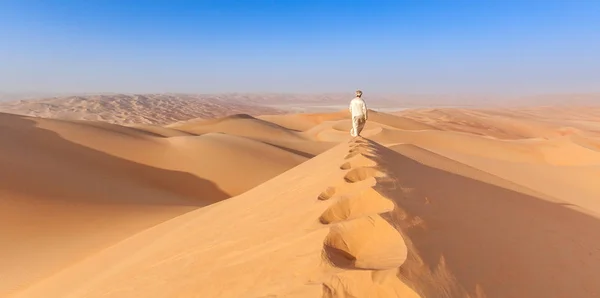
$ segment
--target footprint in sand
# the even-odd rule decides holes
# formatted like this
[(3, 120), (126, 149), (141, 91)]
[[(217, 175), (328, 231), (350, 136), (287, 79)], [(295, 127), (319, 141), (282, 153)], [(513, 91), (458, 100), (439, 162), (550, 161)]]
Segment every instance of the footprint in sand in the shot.
[(354, 145), (349, 147), (349, 152), (351, 153), (355, 151), (371, 151), (375, 149), (370, 146), (366, 145)]
[(351, 152), (350, 153), (346, 155), (344, 159), (346, 159), (346, 160), (358, 155), (362, 153), (357, 151), (353, 151)]
[(359, 137), (355, 138), (353, 138), (348, 141), (349, 144), (369, 144), (369, 140), (368, 142), (366, 139)]
[(353, 146), (355, 147), (350, 147), (350, 148), (347, 155), (346, 155), (345, 159), (348, 159), (358, 155), (369, 156), (371, 156), (375, 154), (376, 150), (375, 148), (372, 148), (368, 146)]
[(361, 217), (374, 214), (382, 213), (394, 210), (394, 203), (390, 200), (384, 197), (372, 188), (368, 188), (355, 196), (351, 197), (344, 197), (339, 199), (322, 214), (319, 219), (321, 223), (328, 224)]
[(340, 166), (340, 169), (345, 170), (351, 169), (351, 165), (350, 162), (347, 162), (345, 163)]
[(377, 168), (373, 167), (359, 167), (361, 168), (356, 168), (351, 170), (344, 176), (344, 180), (349, 183), (354, 183), (362, 181), (372, 177), (386, 177), (385, 173), (381, 172)]
[(333, 265), (337, 267), (349, 269), (354, 268), (372, 270), (382, 270), (396, 268), (402, 265), (407, 257), (407, 248), (400, 233), (378, 214), (339, 223), (331, 227), (330, 231), (325, 240), (323, 252), (326, 259)]
[(373, 157), (361, 154), (350, 160), (349, 160), (341, 165), (340, 164), (340, 169), (344, 170), (348, 170), (352, 168), (367, 167), (373, 167), (377, 166), (377, 162)]
[(318, 195), (318, 200), (328, 200), (335, 195), (336, 191), (336, 188), (334, 187), (329, 187)]

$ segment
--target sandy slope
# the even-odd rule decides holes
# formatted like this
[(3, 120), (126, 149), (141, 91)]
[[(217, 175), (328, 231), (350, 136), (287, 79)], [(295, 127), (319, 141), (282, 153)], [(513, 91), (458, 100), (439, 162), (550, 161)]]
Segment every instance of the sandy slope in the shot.
[(600, 173), (600, 143), (597, 130), (598, 109), (569, 109), (567, 114), (548, 108), (520, 110), (482, 110), (442, 109), (409, 111), (396, 114), (372, 113), (362, 138), (348, 141), (349, 118), (343, 113), (251, 117), (243, 114), (212, 120), (182, 122), (165, 127), (150, 126), (124, 127), (94, 123), (38, 120), (2, 115), (0, 128), (11, 133), (2, 142), (1, 198), (4, 242), (13, 243), (1, 252), (11, 266), (0, 269), (0, 294), (11, 292), (10, 297), (593, 297), (600, 296), (600, 186), (595, 182)]
[[(128, 236), (178, 215), (241, 193), (305, 161), (310, 156), (283, 145), (274, 146), (257, 140), (230, 135), (210, 133), (200, 136), (176, 133), (166, 128), (161, 129), (161, 135), (147, 129), (143, 130), (102, 123), (42, 119), (0, 114), (0, 218), (0, 241), (2, 245), (0, 252), (0, 295), (39, 279)], [(331, 147), (318, 144), (315, 148), (317, 154)]]

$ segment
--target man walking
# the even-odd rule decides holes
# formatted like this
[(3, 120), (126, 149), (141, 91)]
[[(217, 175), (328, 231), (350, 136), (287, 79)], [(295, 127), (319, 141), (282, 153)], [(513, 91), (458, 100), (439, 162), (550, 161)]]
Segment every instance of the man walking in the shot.
[(368, 114), (366, 104), (362, 98), (362, 91), (358, 90), (355, 93), (357, 97), (351, 100), (349, 108), (351, 115), (352, 124), (352, 128), (350, 132), (351, 136), (355, 137), (360, 136), (360, 133), (364, 127), (365, 123), (368, 118)]

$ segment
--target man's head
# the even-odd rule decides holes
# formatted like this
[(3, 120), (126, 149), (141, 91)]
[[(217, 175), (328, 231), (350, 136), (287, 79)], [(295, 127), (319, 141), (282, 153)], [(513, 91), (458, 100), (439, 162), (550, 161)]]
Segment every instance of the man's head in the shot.
[(361, 90), (357, 90), (356, 92), (355, 90), (356, 97), (359, 97), (359, 99), (362, 95), (362, 91)]

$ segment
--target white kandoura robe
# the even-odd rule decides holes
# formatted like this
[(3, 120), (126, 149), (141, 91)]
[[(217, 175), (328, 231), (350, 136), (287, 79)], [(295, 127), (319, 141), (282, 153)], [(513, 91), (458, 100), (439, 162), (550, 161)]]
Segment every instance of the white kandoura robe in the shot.
[(357, 98), (352, 99), (350, 103), (349, 110), (351, 112), (352, 124), (352, 128), (350, 132), (351, 136), (355, 137), (359, 136), (365, 124), (368, 117), (366, 103), (359, 97), (355, 97)]

